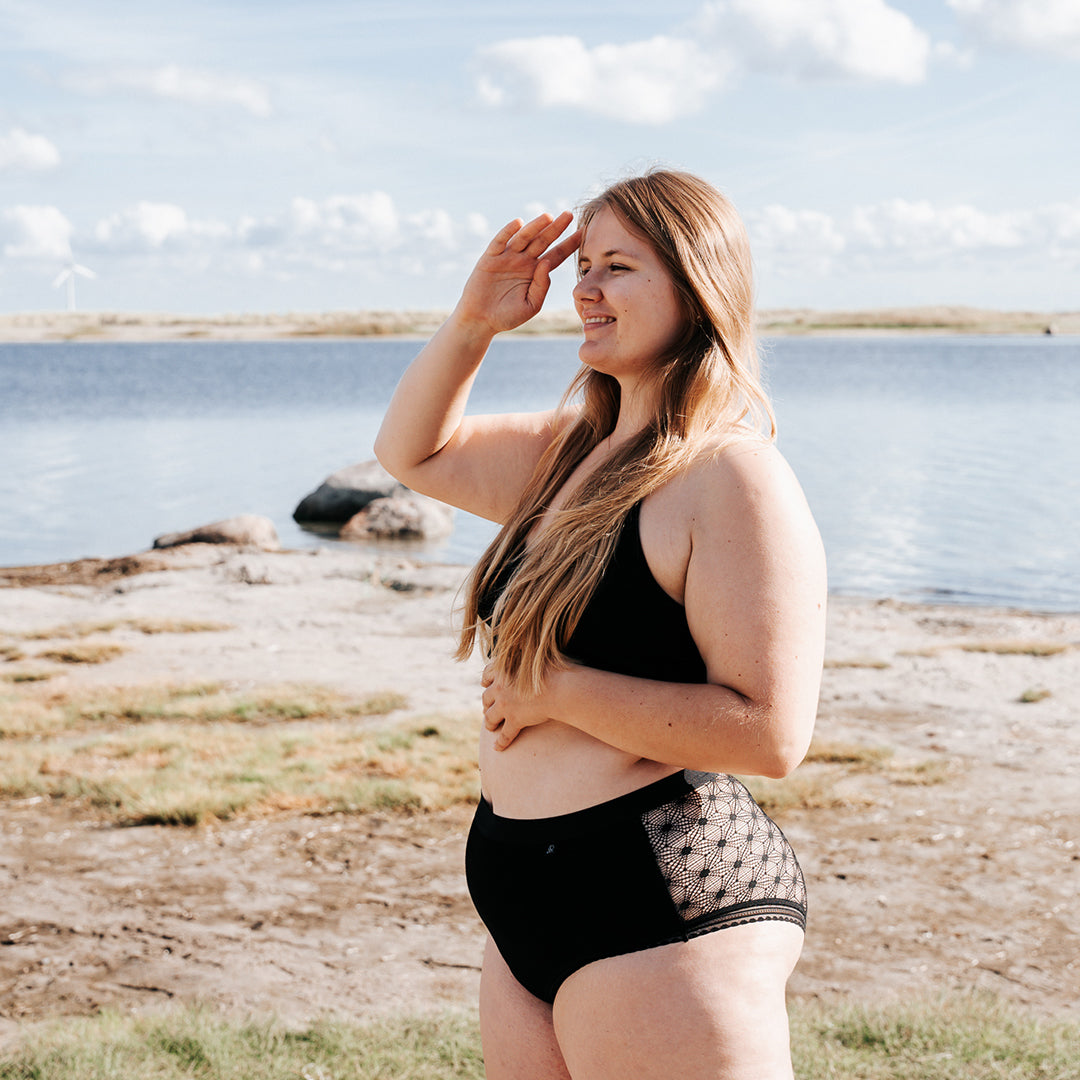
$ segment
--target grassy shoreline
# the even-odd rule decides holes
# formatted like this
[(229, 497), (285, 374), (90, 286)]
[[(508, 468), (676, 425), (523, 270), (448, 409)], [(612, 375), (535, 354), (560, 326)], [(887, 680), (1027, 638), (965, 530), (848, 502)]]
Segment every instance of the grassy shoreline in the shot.
[[(194, 1007), (139, 1017), (107, 1011), (95, 1017), (27, 1026), (22, 1039), (0, 1056), (0, 1080), (115, 1080), (137, 1075), (165, 1078), (199, 1076), (211, 1080), (245, 1080), (249, 1077), (319, 1080), (344, 1077), (481, 1080), (483, 1064), (476, 1018), (471, 1009), (359, 1022), (329, 1017), (297, 1030), (266, 1015), (233, 1021), (207, 1008)], [(1075, 1020), (1045, 1018), (985, 995), (954, 995), (875, 1007), (805, 1002), (792, 1002), (792, 1047), (796, 1076), (854, 1080), (1026, 1080), (1035, 1076), (1056, 1080), (1072, 1076), (1080, 1043), (1080, 1029)]]
[[(445, 319), (445, 311), (359, 311), (190, 315), (179, 313), (70, 312), (32, 312), (0, 315), (0, 343), (25, 343), (62, 341), (271, 340), (280, 339), (378, 337), (427, 337)], [(823, 311), (804, 308), (761, 310), (756, 318), (761, 336), (853, 334), (1080, 334), (1080, 312), (999, 311), (969, 307), (940, 305), (857, 310)], [(577, 318), (571, 310), (544, 312), (513, 333), (529, 335), (578, 335), (581, 329)]]

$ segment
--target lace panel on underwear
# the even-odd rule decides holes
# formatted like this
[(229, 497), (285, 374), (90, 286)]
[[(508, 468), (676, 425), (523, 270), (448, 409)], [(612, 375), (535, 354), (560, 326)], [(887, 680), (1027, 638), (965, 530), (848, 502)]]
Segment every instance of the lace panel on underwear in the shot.
[[(739, 905), (759, 903), (764, 910), (772, 900), (787, 900), (806, 910), (805, 882), (794, 853), (780, 829), (762, 811), (745, 787), (731, 776), (720, 774), (675, 800), (643, 813), (642, 821), (676, 909), (685, 923)], [(689, 782), (697, 784), (702, 774), (686, 773)], [(781, 907), (768, 917), (784, 917)]]

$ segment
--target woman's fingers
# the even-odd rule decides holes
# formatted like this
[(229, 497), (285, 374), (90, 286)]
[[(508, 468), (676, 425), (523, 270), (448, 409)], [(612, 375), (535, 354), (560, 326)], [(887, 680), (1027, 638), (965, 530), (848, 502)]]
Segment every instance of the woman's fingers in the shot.
[(522, 226), (508, 242), (508, 247), (515, 252), (525, 252), (533, 243), (542, 232), (551, 226), (553, 220), (550, 214), (545, 212)]
[(503, 253), (511, 240), (523, 227), (523, 219), (517, 218), (504, 226), (493, 238), (485, 252), (486, 255), (495, 256)]
[(548, 265), (549, 269), (553, 269), (560, 265), (568, 257), (579, 248), (582, 240), (583, 230), (579, 229), (550, 250), (545, 256), (543, 261)]
[(565, 210), (553, 219), (548, 215), (542, 215), (539, 220), (547, 219), (549, 223), (537, 233), (527, 249), (527, 254), (536, 257), (543, 256), (551, 246), (573, 221), (573, 215)]
[(504, 250), (525, 254), (533, 258), (543, 255), (554, 241), (563, 233), (573, 220), (572, 212), (564, 211), (554, 218), (545, 212), (526, 224), (521, 224), (520, 218), (504, 228), (495, 238), (489, 248), (489, 254), (496, 254)]

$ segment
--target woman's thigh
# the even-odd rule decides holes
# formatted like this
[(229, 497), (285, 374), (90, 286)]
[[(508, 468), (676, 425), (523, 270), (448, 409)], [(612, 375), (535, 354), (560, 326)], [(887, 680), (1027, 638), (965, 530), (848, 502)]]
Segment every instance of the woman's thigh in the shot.
[(481, 1033), (487, 1080), (570, 1080), (554, 1031), (551, 1007), (524, 989), (510, 971), (494, 943), (488, 938), (484, 953), (480, 992), (480, 1011)]
[(574, 1080), (667, 1080), (676, 1075), (682, 1080), (788, 1080), (792, 1077), (784, 986), (801, 952), (803, 933), (797, 926), (777, 921), (727, 928), (679, 943), (597, 961), (575, 972), (562, 986), (555, 1000), (553, 1019), (559, 1049)]

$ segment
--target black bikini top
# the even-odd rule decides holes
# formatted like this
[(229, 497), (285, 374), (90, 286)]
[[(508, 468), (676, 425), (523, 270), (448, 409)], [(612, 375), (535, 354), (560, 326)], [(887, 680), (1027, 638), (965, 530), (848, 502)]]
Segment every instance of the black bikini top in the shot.
[[(703, 683), (707, 681), (706, 666), (691, 635), (683, 606), (665, 592), (650, 570), (639, 540), (640, 503), (633, 505), (626, 518), (610, 562), (563, 651), (569, 659), (586, 666), (632, 676), (671, 682)], [(495, 602), (495, 596), (481, 598), (480, 616), (489, 617)], [(500, 586), (504, 585), (509, 573), (500, 576)]]

